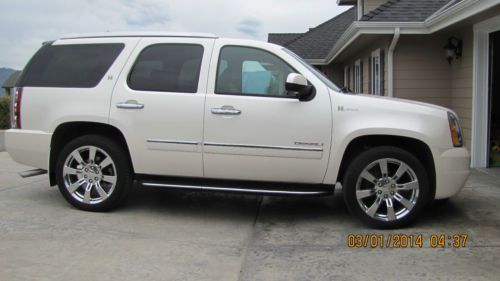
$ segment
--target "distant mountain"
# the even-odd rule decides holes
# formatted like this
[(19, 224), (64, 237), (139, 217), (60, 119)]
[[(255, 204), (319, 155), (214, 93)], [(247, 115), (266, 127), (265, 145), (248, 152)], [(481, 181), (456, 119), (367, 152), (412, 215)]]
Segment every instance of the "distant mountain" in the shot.
[(8, 79), (12, 73), (16, 71), (16, 70), (9, 68), (0, 68), (0, 86), (3, 85), (4, 81)]

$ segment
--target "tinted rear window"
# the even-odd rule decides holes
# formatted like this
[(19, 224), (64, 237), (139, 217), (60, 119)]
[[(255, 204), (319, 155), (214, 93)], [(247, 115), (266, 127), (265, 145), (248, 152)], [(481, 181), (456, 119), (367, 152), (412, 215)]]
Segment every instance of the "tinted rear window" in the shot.
[(130, 88), (135, 90), (156, 91), (172, 92), (195, 93), (197, 90), (201, 64), (203, 56), (203, 48), (201, 45), (181, 44), (158, 44), (147, 47), (142, 51), (133, 67), (129, 77), (128, 83)]
[(117, 57), (124, 48), (124, 44), (80, 44), (76, 45), (46, 45), (41, 48), (31, 60), (24, 71), (22, 76), (19, 82), (19, 86), (44, 87), (91, 88), (97, 86)]

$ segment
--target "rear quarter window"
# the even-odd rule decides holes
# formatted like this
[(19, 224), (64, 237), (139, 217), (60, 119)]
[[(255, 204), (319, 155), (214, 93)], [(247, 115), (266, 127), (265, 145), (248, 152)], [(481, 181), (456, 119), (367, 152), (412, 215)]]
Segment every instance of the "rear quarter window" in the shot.
[(107, 71), (124, 48), (124, 44), (116, 43), (110, 44), (86, 44), (64, 45), (45, 45), (39, 50), (31, 60), (24, 71), (18, 85), (22, 87), (56, 87), (79, 88), (91, 88), (97, 86)]

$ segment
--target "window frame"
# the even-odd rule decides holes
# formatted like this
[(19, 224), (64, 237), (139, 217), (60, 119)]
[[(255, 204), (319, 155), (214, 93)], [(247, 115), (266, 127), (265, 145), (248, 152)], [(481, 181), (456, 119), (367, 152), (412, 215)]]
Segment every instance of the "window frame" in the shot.
[(361, 93), (362, 91), (362, 67), (361, 60), (359, 59), (355, 61), (354, 66), (354, 92), (357, 93)]
[(371, 72), (370, 79), (371, 83), (370, 84), (371, 86), (370, 91), (372, 95), (383, 96), (382, 82), (383, 76), (382, 70), (381, 53), (380, 49), (377, 49), (372, 52), (370, 59), (371, 63)]
[(274, 98), (289, 99), (299, 99), (295, 96), (285, 96), (273, 95), (257, 94), (235, 93), (222, 93), (217, 91), (217, 85), (219, 78), (219, 69), (221, 61), (221, 54), (224, 48), (229, 47), (237, 47), (251, 49), (259, 50), (274, 56), (280, 60), (296, 73), (303, 75), (299, 72), (282, 58), (274, 53), (264, 49), (256, 47), (250, 46), (240, 45), (236, 45), (230, 44), (232, 45), (225, 45), (221, 47), (218, 51), (217, 64), (215, 72), (214, 94), (219, 95), (237, 96), (258, 97)]
[(350, 69), (349, 65), (345, 65), (344, 68), (344, 87), (349, 90), (350, 86), (349, 83), (350, 85)]
[[(198, 94), (199, 89), (200, 85), (200, 81), (201, 71), (203, 63), (203, 60), (205, 56), (205, 48), (202, 44), (196, 43), (154, 43), (144, 47), (138, 54), (129, 69), (126, 80), (126, 84), (129, 89), (138, 92), (144, 92), (167, 93), (191, 94)], [(197, 76), (197, 80), (196, 91), (194, 92), (167, 91), (163, 90), (152, 90), (136, 89), (130, 86), (130, 79), (133, 71), (142, 54), (148, 49), (152, 47), (164, 45), (171, 45), (194, 46), (198, 46), (202, 48), (202, 55), (200, 64)]]

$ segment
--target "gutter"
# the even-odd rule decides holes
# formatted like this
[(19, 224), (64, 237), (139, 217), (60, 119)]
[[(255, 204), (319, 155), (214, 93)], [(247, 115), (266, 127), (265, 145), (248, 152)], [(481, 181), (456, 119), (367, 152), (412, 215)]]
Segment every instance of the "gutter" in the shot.
[(388, 96), (390, 97), (394, 97), (394, 50), (399, 40), (400, 34), (400, 29), (398, 26), (394, 31), (394, 36), (389, 48), (388, 53)]

